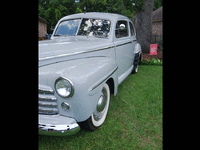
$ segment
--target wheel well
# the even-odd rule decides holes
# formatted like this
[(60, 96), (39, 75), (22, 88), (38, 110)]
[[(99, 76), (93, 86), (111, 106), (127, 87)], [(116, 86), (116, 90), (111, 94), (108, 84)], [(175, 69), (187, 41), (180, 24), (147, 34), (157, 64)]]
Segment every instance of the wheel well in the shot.
[(141, 52), (139, 59), (139, 61), (142, 61), (142, 54)]
[(111, 79), (108, 79), (106, 83), (107, 83), (110, 89), (110, 93), (113, 94), (114, 94), (114, 82), (113, 78), (109, 78)]

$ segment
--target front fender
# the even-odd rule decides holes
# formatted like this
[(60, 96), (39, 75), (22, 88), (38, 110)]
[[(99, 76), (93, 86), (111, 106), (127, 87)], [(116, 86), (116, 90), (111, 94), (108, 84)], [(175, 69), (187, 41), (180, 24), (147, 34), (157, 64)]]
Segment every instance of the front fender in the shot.
[[(115, 60), (107, 57), (93, 57), (89, 58), (79, 59), (67, 61), (46, 66), (40, 68), (41, 72), (44, 70), (42, 74), (46, 74), (44, 72), (48, 72), (48, 79), (46, 84), (54, 89), (54, 84), (56, 79), (60, 77), (65, 77), (73, 83), (74, 87), (74, 95), (69, 98), (61, 98), (55, 91), (55, 95), (58, 100), (57, 102), (58, 104), (59, 113), (62, 115), (75, 118), (79, 122), (84, 121), (90, 117), (94, 110), (96, 106), (98, 100), (101, 94), (101, 90), (104, 84), (109, 77), (112, 77), (116, 86), (118, 81), (117, 74), (117, 70), (116, 72), (117, 66)], [(62, 110), (61, 105), (62, 102), (66, 102), (70, 105), (70, 109), (67, 111)], [(117, 86), (114, 87), (117, 88)]]

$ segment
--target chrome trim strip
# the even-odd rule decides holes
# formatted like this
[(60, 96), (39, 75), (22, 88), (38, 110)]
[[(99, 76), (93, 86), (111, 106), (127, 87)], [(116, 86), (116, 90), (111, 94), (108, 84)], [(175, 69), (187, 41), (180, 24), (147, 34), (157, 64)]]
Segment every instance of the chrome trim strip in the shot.
[(114, 74), (114, 73), (118, 68), (117, 66), (111, 73), (107, 75), (108, 76), (103, 79), (102, 80), (102, 81), (96, 84), (89, 89), (89, 91), (92, 91), (105, 81), (113, 74)]
[(54, 94), (54, 91), (52, 90), (47, 91), (47, 90), (38, 89), (38, 93), (49, 94)]
[(54, 94), (54, 90), (51, 89), (51, 87), (45, 85), (39, 84), (38, 88), (39, 86), (38, 93), (49, 94)]
[(107, 46), (105, 47), (100, 49), (96, 49), (88, 51), (81, 51), (72, 53), (64, 54), (53, 56), (41, 58), (39, 58), (39, 62), (41, 60), (44, 60), (54, 58), (67, 56), (81, 54), (91, 52), (97, 51), (104, 50), (115, 47), (116, 46)]
[(105, 50), (111, 48), (120, 46), (131, 43), (135, 42), (137, 40), (133, 40), (128, 42), (127, 42), (114, 46), (108, 46), (98, 49), (96, 49), (88, 51), (81, 51), (72, 53), (57, 55), (48, 57), (40, 58), (39, 57), (39, 61), (42, 60), (44, 60), (54, 58), (67, 56), (80, 54), (92, 52), (97, 51)]
[(116, 45), (116, 47), (128, 44), (132, 43), (138, 40), (134, 40), (120, 44)]
[(57, 108), (57, 106), (58, 106), (56, 102), (40, 101), (39, 99), (38, 104), (38, 106), (45, 107), (53, 108)]
[(44, 60), (54, 58), (67, 56), (81, 54), (91, 52), (97, 51), (104, 50), (111, 48), (120, 46), (135, 42), (137, 40), (134, 40), (121, 44), (114, 46), (107, 46), (100, 49), (96, 49), (88, 51), (81, 51), (72, 53), (64, 54), (53, 56), (41, 58), (39, 58), (39, 62), (40, 60)]
[(132, 43), (132, 41), (128, 42), (122, 44), (116, 45), (116, 47), (121, 46)]
[(41, 114), (54, 115), (58, 113), (58, 111), (59, 113), (58, 108), (50, 107), (40, 107), (39, 105), (38, 109), (40, 113)]
[(47, 101), (57, 101), (56, 97), (51, 95), (45, 95), (39, 94), (38, 96), (40, 100)]

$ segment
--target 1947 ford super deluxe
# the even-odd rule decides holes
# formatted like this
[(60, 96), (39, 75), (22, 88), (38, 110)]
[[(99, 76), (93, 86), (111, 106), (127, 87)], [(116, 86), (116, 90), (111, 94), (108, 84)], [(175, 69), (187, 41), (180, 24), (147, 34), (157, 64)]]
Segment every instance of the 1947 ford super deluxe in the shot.
[(135, 30), (131, 20), (124, 16), (116, 14), (106, 13), (79, 13), (61, 18), (56, 25), (50, 40), (43, 41), (39, 41), (39, 72), (38, 109), (39, 117), (38, 122), (39, 134), (50, 135), (69, 135), (77, 133), (81, 128), (85, 128), (91, 131), (97, 130), (104, 122), (108, 112), (110, 100), (110, 94), (116, 95), (118, 90), (118, 85), (131, 73), (136, 73), (138, 70), (138, 61), (141, 60), (141, 47), (139, 43), (137, 43)]

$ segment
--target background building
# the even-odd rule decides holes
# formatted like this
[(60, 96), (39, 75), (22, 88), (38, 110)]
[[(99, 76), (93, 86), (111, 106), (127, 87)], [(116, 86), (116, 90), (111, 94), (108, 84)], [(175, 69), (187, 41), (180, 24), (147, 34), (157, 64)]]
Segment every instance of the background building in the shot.
[(162, 43), (163, 39), (163, 29), (162, 31), (163, 26), (162, 17), (162, 12), (163, 8), (161, 5), (161, 7), (152, 12), (152, 37), (153, 35), (152, 40), (152, 44), (155, 43), (159, 45), (157, 46), (161, 46), (163, 42)]
[(38, 33), (38, 37), (44, 37), (47, 33), (47, 21), (42, 18), (39, 16), (38, 17), (38, 22), (39, 20), (38, 24), (39, 32)]

